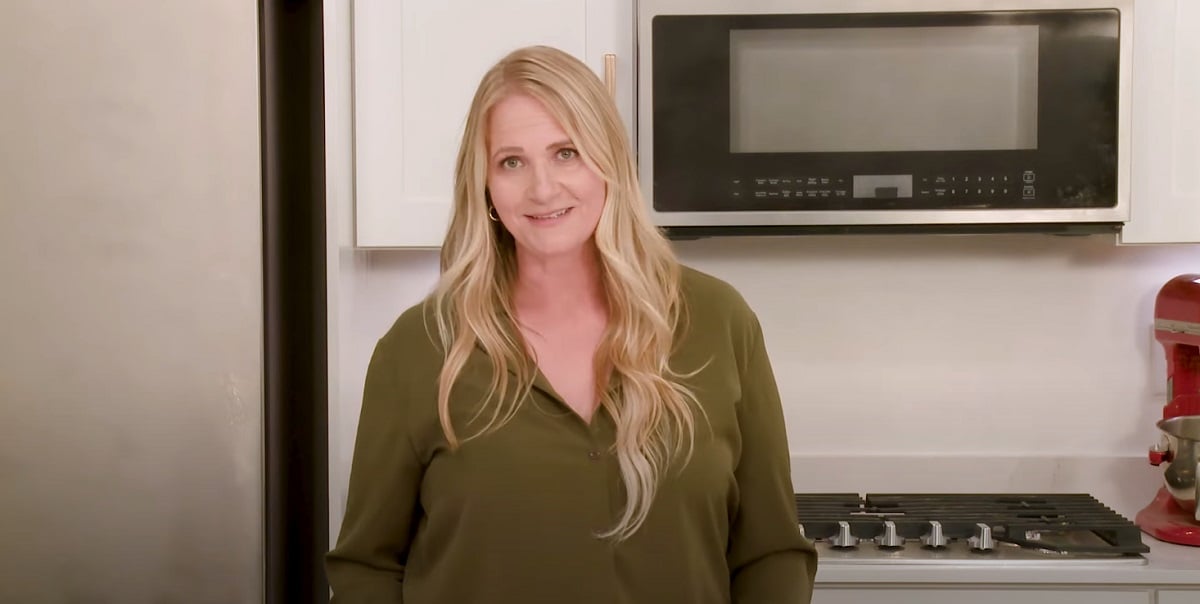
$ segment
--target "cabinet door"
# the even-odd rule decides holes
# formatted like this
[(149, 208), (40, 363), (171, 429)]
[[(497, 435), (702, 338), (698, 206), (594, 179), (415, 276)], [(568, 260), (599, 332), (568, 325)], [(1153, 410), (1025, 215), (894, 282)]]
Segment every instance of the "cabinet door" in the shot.
[(1147, 590), (1129, 589), (1125, 590), (1021, 589), (1004, 588), (988, 589), (973, 588), (967, 589), (949, 588), (945, 589), (913, 588), (897, 585), (890, 585), (885, 587), (844, 589), (834, 588), (818, 588), (814, 593), (812, 604), (857, 604), (886, 601), (890, 604), (960, 604), (968, 602), (974, 604), (1010, 604), (1017, 602), (1024, 604), (1151, 604), (1151, 593)]
[(1196, 590), (1161, 590), (1157, 592), (1157, 604), (1195, 604), (1200, 601), (1200, 589)]
[(1200, 3), (1193, 0), (1137, 0), (1134, 11), (1134, 35), (1132, 109), (1132, 168), (1130, 216), (1121, 236), (1122, 243), (1155, 243), (1200, 242)]
[[(471, 97), (484, 71), (510, 50), (532, 44), (549, 44), (577, 56), (602, 74), (604, 51), (628, 56), (619, 49), (625, 43), (632, 50), (632, 3), (615, 0), (507, 0), (499, 3), (468, 0), (358, 0), (353, 6), (355, 191), (356, 246), (363, 247), (438, 247), (444, 236), (452, 200), (452, 183), (455, 159)], [(632, 74), (625, 73), (623, 90), (631, 96)]]

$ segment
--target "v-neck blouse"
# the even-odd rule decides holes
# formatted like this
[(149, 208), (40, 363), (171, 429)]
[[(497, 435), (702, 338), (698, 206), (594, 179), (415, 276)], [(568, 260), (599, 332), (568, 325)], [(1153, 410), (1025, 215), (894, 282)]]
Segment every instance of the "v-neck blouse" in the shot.
[[(617, 430), (609, 413), (599, 408), (587, 424), (557, 396), (539, 373), (527, 399), (508, 423), (451, 451), (443, 435), (436, 408), (437, 378), (442, 362), (441, 347), (430, 338), (436, 331), (420, 305), (407, 310), (377, 344), (368, 369), (343, 524), (336, 547), (327, 555), (326, 566), (335, 604), (399, 603), (416, 604), (624, 604), (809, 603), (817, 560), (812, 544), (801, 535), (795, 516), (786, 437), (780, 401), (757, 317), (731, 285), (686, 267), (682, 283), (687, 321), (678, 334), (672, 367), (686, 378), (704, 413), (697, 414), (693, 453), (687, 465), (678, 460), (662, 477), (648, 518), (634, 535), (621, 543), (595, 536), (615, 525), (624, 504), (624, 488), (613, 447)], [(474, 349), (451, 394), (452, 417), (460, 437), (474, 430), (466, 425), (490, 385), (491, 366), (482, 349)]]

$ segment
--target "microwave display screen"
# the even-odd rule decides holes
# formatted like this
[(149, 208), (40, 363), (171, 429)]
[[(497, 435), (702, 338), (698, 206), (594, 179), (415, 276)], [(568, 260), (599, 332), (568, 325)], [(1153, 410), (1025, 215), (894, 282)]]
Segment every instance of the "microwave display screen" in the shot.
[(754, 29), (729, 30), (730, 115), (729, 148), (732, 153), (767, 153), (1014, 150), (1037, 149), (1039, 25), (985, 25), (977, 26)]

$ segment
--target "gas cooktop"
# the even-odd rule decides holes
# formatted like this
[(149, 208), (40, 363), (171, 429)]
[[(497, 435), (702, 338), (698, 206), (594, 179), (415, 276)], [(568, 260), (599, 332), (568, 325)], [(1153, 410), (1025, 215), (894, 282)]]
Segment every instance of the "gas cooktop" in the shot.
[(1149, 551), (1137, 526), (1087, 494), (867, 494), (795, 494), (798, 521), (805, 535), (816, 542), (822, 562), (857, 564), (897, 563), (901, 564), (1036, 565), (1056, 560), (1080, 564), (1147, 564), (1142, 554)]

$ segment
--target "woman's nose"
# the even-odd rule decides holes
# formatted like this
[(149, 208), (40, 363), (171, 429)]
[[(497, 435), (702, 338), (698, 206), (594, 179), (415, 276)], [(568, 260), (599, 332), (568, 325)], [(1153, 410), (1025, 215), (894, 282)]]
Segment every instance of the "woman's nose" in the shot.
[(534, 165), (531, 171), (531, 181), (529, 184), (529, 196), (532, 201), (543, 203), (552, 201), (556, 195), (558, 190), (558, 185), (557, 176), (553, 167), (549, 165), (539, 163)]

